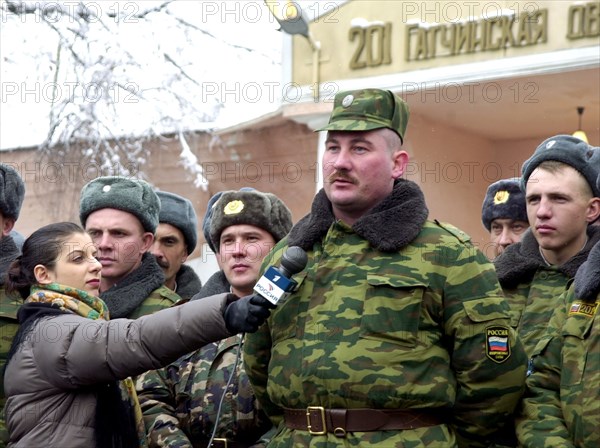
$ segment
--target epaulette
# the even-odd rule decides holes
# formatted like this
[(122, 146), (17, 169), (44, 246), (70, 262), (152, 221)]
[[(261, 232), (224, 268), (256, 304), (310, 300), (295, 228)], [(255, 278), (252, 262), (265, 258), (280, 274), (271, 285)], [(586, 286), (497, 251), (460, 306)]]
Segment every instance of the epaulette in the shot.
[(434, 223), (458, 239), (462, 243), (467, 243), (471, 241), (471, 237), (467, 233), (452, 225), (448, 223), (438, 221), (437, 219), (433, 219)]

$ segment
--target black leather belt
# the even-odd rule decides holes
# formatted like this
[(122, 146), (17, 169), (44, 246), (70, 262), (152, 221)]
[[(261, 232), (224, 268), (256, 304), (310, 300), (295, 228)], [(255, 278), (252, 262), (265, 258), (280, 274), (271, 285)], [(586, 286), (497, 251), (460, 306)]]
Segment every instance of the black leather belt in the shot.
[(284, 421), (287, 428), (306, 431), (314, 435), (322, 435), (328, 433), (332, 433), (339, 437), (344, 437), (347, 432), (364, 432), (386, 430), (402, 430), (441, 425), (445, 423), (441, 409), (422, 409), (404, 410), (382, 409), (328, 409), (318, 406), (310, 406), (305, 409), (294, 409), (284, 408)]

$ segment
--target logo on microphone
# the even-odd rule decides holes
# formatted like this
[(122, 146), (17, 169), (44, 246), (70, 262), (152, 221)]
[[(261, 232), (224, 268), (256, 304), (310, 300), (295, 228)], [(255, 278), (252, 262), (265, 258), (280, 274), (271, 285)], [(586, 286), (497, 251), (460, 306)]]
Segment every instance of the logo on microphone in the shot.
[(305, 268), (308, 260), (306, 252), (301, 248), (297, 246), (292, 246), (287, 249), (283, 255), (281, 261), (281, 267), (270, 266), (260, 278), (254, 287), (255, 292), (275, 305), (290, 294), (297, 286), (297, 282), (291, 278)]
[(288, 291), (291, 291), (295, 283), (294, 281), (283, 276), (275, 267), (270, 266), (254, 287), (254, 291), (256, 292), (274, 304), (276, 304), (282, 299), (288, 295)]

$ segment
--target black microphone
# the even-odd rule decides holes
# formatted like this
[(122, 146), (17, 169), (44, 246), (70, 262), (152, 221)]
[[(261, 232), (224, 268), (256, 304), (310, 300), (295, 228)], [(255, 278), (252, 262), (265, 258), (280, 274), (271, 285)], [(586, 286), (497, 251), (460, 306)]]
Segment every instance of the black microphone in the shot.
[(270, 266), (256, 284), (254, 288), (255, 292), (275, 305), (289, 294), (296, 286), (296, 282), (290, 278), (305, 269), (308, 259), (306, 252), (301, 248), (297, 246), (291, 246), (283, 254), (280, 267)]

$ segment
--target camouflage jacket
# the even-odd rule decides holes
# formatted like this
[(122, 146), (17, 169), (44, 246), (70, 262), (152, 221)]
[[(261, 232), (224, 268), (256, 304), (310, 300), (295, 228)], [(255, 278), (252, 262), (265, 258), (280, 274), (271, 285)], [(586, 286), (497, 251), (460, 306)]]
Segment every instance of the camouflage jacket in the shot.
[[(278, 428), (268, 447), (331, 447), (486, 446), (492, 433), (503, 426), (518, 402), (525, 380), (525, 354), (510, 325), (508, 310), (491, 263), (471, 244), (467, 235), (452, 226), (426, 220), (427, 211), (421, 191), (413, 182), (399, 181), (390, 196), (350, 227), (334, 219), (330, 204), (323, 191), (316, 196), (311, 213), (300, 221), (265, 260), (264, 266), (278, 264), (287, 246), (298, 245), (308, 252), (308, 264), (305, 270), (295, 276), (299, 288), (274, 310), (266, 323), (255, 334), (248, 334), (244, 350), (246, 370), (258, 398)], [(303, 409), (308, 406), (335, 408), (415, 409), (428, 408), (447, 410), (447, 424), (399, 431), (350, 432), (342, 439), (333, 434), (311, 435), (306, 431), (289, 429), (283, 422), (282, 407)], [(504, 333), (499, 350), (492, 345), (495, 332)]]
[(563, 297), (548, 326), (548, 330), (535, 348), (533, 360), (533, 371), (527, 380), (527, 390), (523, 401), (522, 412), (518, 419), (517, 435), (522, 446), (535, 448), (568, 447), (588, 448), (600, 446), (600, 395), (600, 318), (598, 310), (600, 306), (600, 243), (598, 243), (577, 273), (574, 284)]
[(163, 285), (165, 278), (162, 270), (151, 253), (145, 253), (140, 266), (126, 277), (123, 281), (100, 294), (100, 296), (108, 306), (111, 319), (122, 318), (135, 319), (169, 307), (181, 300), (179, 295)]
[(535, 347), (544, 333), (551, 317), (558, 304), (558, 298), (566, 291), (569, 281), (573, 279), (578, 269), (586, 259), (591, 249), (600, 239), (600, 227), (588, 226), (588, 242), (582, 251), (561, 266), (548, 266), (541, 257), (538, 244), (530, 230), (526, 232), (521, 242), (511, 245), (494, 262), (500, 283), (511, 310), (511, 325), (517, 330), (528, 357), (532, 356)]
[(11, 262), (21, 253), (11, 237), (4, 237), (0, 239), (0, 347), (0, 447), (3, 447), (8, 440), (8, 435), (5, 428), (4, 413), (3, 411), (6, 400), (4, 392), (4, 369), (9, 351), (14, 337), (19, 327), (16, 314), (19, 306), (23, 303), (22, 299), (13, 298), (7, 296), (4, 288), (5, 277)]
[[(258, 405), (240, 359), (235, 372), (233, 370), (238, 352), (240, 356), (243, 343), (240, 334), (216, 343), (209, 344), (201, 349), (187, 355), (163, 369), (148, 372), (138, 377), (136, 385), (146, 427), (150, 447), (167, 447), (171, 448), (196, 447), (206, 447), (214, 428), (219, 403), (227, 389), (222, 406), (216, 437), (247, 444), (248, 447), (262, 447), (261, 438), (273, 425)], [(225, 279), (220, 270), (210, 278), (194, 300), (205, 298), (206, 287), (215, 284), (215, 279)], [(230, 286), (219, 281), (219, 291), (210, 288), (210, 295), (222, 292), (229, 292)], [(226, 385), (233, 372), (232, 381), (228, 390)]]

